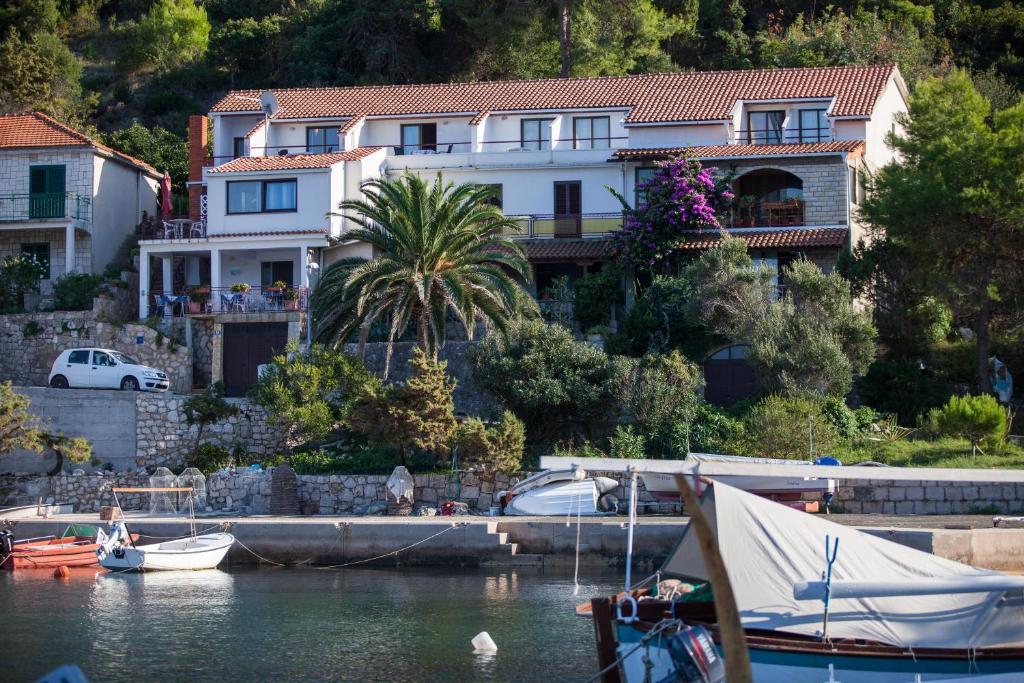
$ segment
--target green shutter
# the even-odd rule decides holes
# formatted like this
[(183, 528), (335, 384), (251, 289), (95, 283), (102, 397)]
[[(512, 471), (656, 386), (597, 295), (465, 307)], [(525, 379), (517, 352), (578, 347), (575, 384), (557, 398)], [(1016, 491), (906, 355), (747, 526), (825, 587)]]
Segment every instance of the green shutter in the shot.
[(46, 192), (61, 193), (65, 192), (65, 165), (55, 165), (47, 167)]
[(29, 192), (32, 194), (38, 194), (46, 192), (47, 167), (39, 166), (30, 167), (30, 181)]

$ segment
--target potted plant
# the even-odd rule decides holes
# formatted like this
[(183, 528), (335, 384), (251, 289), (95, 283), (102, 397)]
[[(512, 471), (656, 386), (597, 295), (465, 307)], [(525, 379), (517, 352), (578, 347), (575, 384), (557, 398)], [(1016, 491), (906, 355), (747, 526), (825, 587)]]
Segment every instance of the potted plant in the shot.
[(287, 283), (282, 280), (279, 280), (274, 282), (270, 285), (264, 288), (264, 291), (269, 292), (284, 292), (287, 288)]
[(203, 311), (210, 300), (210, 287), (199, 285), (190, 287), (188, 292), (189, 300), (186, 305), (187, 312), (191, 314), (199, 313)]
[(743, 195), (735, 199), (735, 211), (733, 221), (733, 227), (753, 227), (756, 222), (755, 210), (756, 198), (751, 195)]
[(237, 294), (244, 294), (248, 293), (251, 289), (251, 285), (247, 283), (236, 283), (230, 286), (230, 292)]
[(300, 294), (299, 290), (295, 288), (285, 289), (283, 296), (284, 302), (283, 300), (284, 309), (293, 311), (298, 309)]

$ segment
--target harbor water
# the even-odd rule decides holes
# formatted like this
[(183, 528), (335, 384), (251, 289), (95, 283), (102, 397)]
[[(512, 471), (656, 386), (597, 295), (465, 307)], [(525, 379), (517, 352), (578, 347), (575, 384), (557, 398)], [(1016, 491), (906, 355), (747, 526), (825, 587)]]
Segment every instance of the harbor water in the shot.
[[(0, 641), (3, 645), (0, 681), (31, 681), (62, 664), (77, 663), (91, 681), (445, 681), (584, 681), (597, 670), (592, 622), (574, 615), (574, 605), (622, 589), (618, 572), (590, 570), (575, 596), (573, 575), (533, 569), (500, 570), (255, 568), (245, 569), (110, 575), (95, 569), (74, 569), (68, 579), (56, 579), (47, 571), (0, 572)], [(473, 653), (470, 641), (480, 631), (488, 631), (499, 647), (496, 653)]]

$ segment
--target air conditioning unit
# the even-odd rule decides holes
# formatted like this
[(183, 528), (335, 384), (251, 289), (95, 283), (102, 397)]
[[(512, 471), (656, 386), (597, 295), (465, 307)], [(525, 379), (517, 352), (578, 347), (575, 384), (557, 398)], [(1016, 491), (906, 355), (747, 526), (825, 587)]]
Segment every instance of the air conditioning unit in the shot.
[(522, 147), (512, 147), (507, 149), (508, 152), (524, 152), (533, 151), (528, 148)]
[(279, 156), (285, 156), (289, 154), (290, 153), (288, 149), (281, 149), (277, 152)]

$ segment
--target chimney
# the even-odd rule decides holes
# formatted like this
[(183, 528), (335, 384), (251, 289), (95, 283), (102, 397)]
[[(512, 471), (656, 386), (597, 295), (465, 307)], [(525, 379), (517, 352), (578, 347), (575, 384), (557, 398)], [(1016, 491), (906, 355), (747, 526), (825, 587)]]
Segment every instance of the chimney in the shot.
[(200, 115), (190, 115), (188, 122), (188, 148), (189, 152), (188, 169), (189, 218), (194, 221), (199, 221), (201, 217), (201, 198), (205, 193), (205, 186), (202, 182), (203, 178), (203, 169), (210, 161), (207, 154), (208, 134), (208, 120), (206, 116)]

